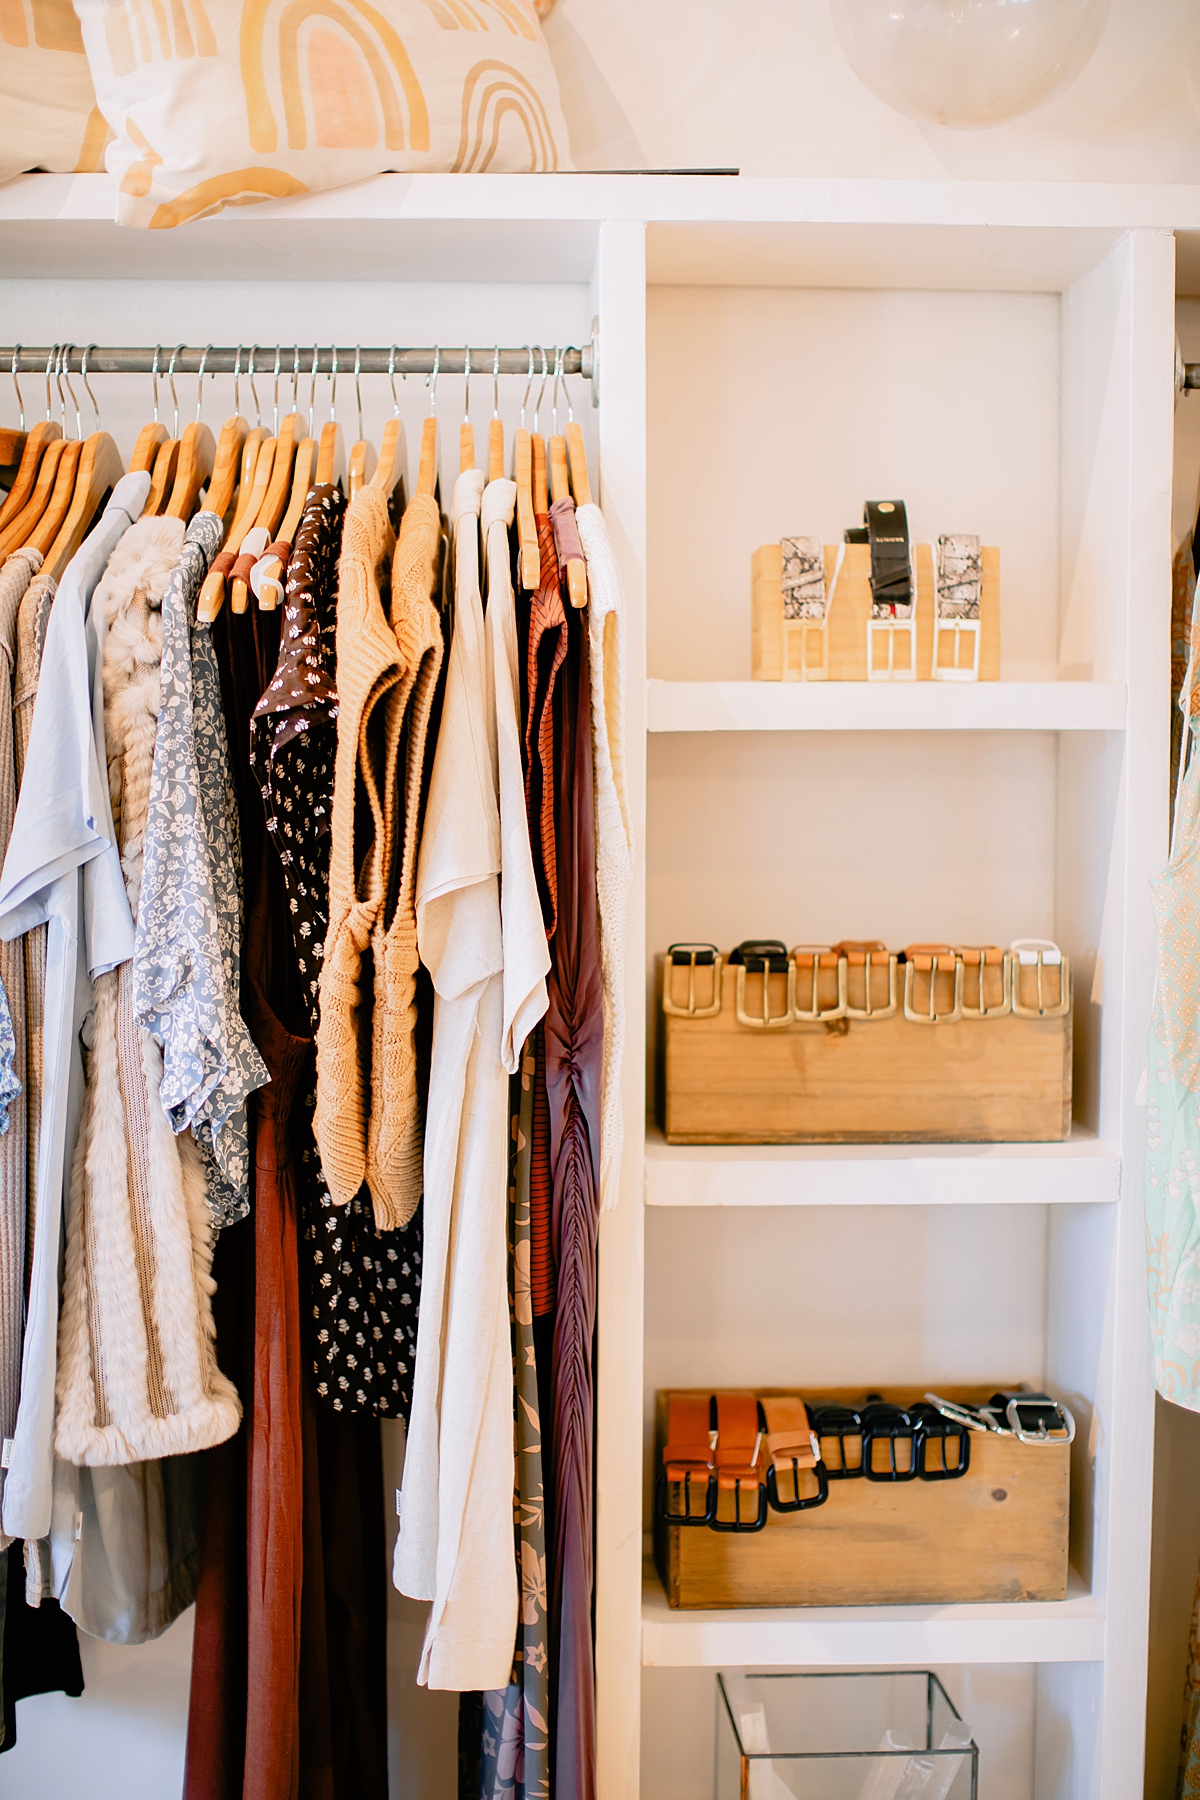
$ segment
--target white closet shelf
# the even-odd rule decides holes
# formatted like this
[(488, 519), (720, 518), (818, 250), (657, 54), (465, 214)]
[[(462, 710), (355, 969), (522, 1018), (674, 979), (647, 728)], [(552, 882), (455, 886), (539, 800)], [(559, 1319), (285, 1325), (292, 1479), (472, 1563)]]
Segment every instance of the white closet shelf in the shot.
[(933, 730), (1116, 731), (1125, 729), (1126, 685), (1106, 682), (866, 683), (687, 682), (649, 679), (647, 702), (648, 729), (651, 733), (781, 731), (929, 731)]
[(1117, 1151), (1078, 1125), (1068, 1140), (1058, 1143), (829, 1145), (767, 1146), (671, 1146), (653, 1129), (646, 1134), (645, 1204), (664, 1207), (1024, 1204), (1112, 1203), (1119, 1198), (1120, 1160)]
[(642, 1604), (642, 1663), (657, 1667), (934, 1665), (938, 1664), (1092, 1662), (1104, 1657), (1104, 1611), (1072, 1570), (1066, 1600), (1058, 1602), (702, 1611), (671, 1610), (655, 1574), (647, 1574)]

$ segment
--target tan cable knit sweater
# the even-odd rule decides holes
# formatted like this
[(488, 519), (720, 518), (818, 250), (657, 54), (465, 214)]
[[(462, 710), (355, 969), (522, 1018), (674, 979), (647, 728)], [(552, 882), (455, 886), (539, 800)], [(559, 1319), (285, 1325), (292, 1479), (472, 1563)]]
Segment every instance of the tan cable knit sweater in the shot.
[(432, 496), (417, 494), (405, 511), (392, 569), (391, 624), (405, 673), (401, 689), (406, 714), (403, 733), (404, 791), (386, 812), (394, 843), (391, 888), (374, 930), (375, 1001), (373, 1024), (373, 1070), (367, 1177), (379, 1230), (398, 1229), (410, 1220), (423, 1191), (423, 1147), (415, 1049), (417, 938), (414, 895), (422, 804), (426, 737), (443, 651), (441, 625), (432, 597), (436, 577), (441, 529), (440, 510)]
[[(383, 495), (366, 485), (352, 499), (345, 520), (339, 564), (336, 637), (339, 714), (331, 829), (329, 917), (320, 982), (320, 1021), (317, 1033), (317, 1096), (314, 1127), (326, 1183), (335, 1205), (349, 1204), (366, 1177), (372, 1071), (371, 1060), (373, 985), (364, 981), (364, 960), (388, 892), (403, 705), (396, 697), (406, 669), (380, 598), (389, 589), (394, 540)], [(370, 808), (370, 833), (357, 842), (355, 827), (360, 792)]]

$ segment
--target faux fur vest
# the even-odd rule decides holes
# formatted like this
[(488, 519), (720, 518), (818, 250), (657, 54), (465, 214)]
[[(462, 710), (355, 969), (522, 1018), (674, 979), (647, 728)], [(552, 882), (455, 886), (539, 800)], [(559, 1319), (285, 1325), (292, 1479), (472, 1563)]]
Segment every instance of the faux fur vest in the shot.
[[(56, 1449), (68, 1461), (92, 1465), (125, 1464), (198, 1450), (229, 1438), (241, 1421), (237, 1393), (216, 1365), (211, 1307), (211, 1237), (202, 1163), (189, 1134), (176, 1138), (158, 1097), (162, 1073), (161, 1051), (133, 1016), (130, 963), (96, 979), (83, 1113), (73, 1158), (63, 1307), (59, 1326)], [(155, 517), (138, 522), (122, 538), (92, 599), (106, 622), (103, 667), (105, 739), (114, 816), (131, 907), (136, 917), (159, 703), (162, 635), (161, 604), (183, 541), (183, 522)]]

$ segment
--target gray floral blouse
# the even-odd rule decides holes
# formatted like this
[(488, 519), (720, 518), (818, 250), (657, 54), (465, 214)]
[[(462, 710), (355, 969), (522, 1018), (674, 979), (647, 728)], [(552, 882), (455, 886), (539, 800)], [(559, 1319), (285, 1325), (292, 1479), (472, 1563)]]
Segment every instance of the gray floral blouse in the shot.
[(176, 1133), (190, 1127), (209, 1164), (209, 1207), (217, 1229), (245, 1217), (249, 1210), (249, 1158), (246, 1101), (270, 1077), (244, 1023), (239, 1006), (242, 867), (235, 795), (221, 707), (217, 664), (208, 626), (191, 620), (197, 594), (222, 537), (221, 521), (203, 510), (192, 520), (162, 605), (163, 637), (161, 705), (156, 739), (134, 957), (134, 1002), (139, 1020), (162, 1046), (165, 1071), (159, 1093)]

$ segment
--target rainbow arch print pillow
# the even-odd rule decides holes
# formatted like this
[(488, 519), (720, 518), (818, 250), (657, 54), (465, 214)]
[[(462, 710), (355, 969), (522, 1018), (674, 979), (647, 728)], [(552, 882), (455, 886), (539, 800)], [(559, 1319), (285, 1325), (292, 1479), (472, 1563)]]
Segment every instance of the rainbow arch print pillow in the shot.
[(80, 27), (70, 0), (0, 0), (0, 182), (33, 168), (58, 173), (98, 171), (104, 167), (104, 148), (109, 132), (96, 100)]
[(75, 0), (99, 104), (114, 134), (105, 162), (117, 185), (117, 222), (156, 229), (167, 228), (235, 206), (343, 185), (380, 172), (529, 172), (572, 168), (558, 88), (534, 0)]

